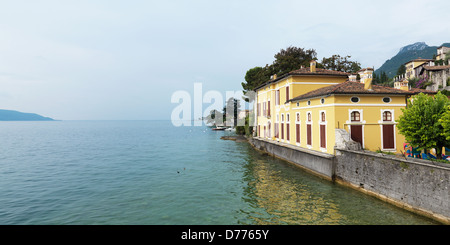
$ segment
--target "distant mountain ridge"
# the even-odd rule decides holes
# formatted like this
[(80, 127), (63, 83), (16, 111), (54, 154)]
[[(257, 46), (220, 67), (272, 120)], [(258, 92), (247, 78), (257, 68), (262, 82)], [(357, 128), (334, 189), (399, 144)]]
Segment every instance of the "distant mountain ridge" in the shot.
[[(414, 59), (420, 58), (427, 59), (432, 59), (437, 53), (437, 46), (429, 46), (424, 42), (416, 42), (416, 43), (405, 46), (401, 48), (397, 54), (390, 59), (386, 60), (384, 64), (374, 71), (378, 76), (382, 71), (386, 73), (389, 78), (396, 76), (398, 68), (403, 64)], [(441, 45), (450, 47), (450, 43), (444, 43)]]
[(17, 111), (11, 110), (6, 110), (0, 109), (0, 121), (54, 121), (54, 119), (47, 117), (42, 116), (34, 113), (25, 113)]

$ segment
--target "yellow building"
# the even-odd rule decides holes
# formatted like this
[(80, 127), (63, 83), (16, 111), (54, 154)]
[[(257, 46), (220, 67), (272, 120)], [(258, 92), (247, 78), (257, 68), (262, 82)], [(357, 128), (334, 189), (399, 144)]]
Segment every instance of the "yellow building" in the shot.
[(401, 112), (401, 108), (405, 108), (408, 97), (419, 92), (382, 86), (372, 85), (372, 68), (363, 69), (358, 72), (361, 78), (359, 82), (349, 78), (351, 74), (315, 68), (314, 61), (309, 68), (304, 68), (291, 72), (280, 78), (276, 78), (257, 88), (257, 137), (289, 144), (325, 153), (334, 154), (335, 139), (336, 129), (345, 129), (354, 141), (360, 142), (364, 149), (374, 151), (379, 150), (400, 153), (403, 149), (404, 137), (398, 133), (396, 125)]
[(350, 74), (344, 72), (332, 71), (319, 68), (316, 68), (316, 62), (313, 60), (308, 68), (303, 67), (297, 70), (292, 71), (282, 76), (278, 77), (274, 76), (273, 79), (255, 89), (257, 93), (255, 106), (257, 126), (256, 131), (258, 136), (287, 143), (292, 142), (291, 137), (292, 129), (296, 125), (291, 123), (293, 117), (292, 108), (296, 105), (288, 102), (291, 98), (317, 89), (345, 82)]
[(432, 59), (425, 59), (419, 58), (410, 61), (404, 64), (406, 69), (405, 75), (406, 75), (405, 79), (415, 78), (413, 77), (418, 77), (418, 72), (416, 68), (417, 68), (420, 66), (433, 61)]

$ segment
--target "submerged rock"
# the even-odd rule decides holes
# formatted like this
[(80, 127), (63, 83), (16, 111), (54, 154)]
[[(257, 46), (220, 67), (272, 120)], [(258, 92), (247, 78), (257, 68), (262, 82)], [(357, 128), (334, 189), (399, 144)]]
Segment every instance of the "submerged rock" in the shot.
[(224, 140), (232, 140), (238, 142), (246, 142), (247, 140), (244, 136), (238, 135), (236, 136), (222, 136), (221, 139)]

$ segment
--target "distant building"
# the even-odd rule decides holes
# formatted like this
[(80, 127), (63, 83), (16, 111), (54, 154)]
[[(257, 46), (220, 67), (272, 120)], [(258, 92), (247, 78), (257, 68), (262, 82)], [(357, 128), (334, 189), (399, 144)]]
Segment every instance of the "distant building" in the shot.
[(406, 62), (408, 63), (405, 63), (406, 70), (405, 75), (406, 73), (405, 78), (408, 79), (414, 78), (419, 76), (420, 69), (419, 71), (419, 69), (425, 65), (430, 65), (433, 60), (431, 59), (425, 59), (419, 58)]
[(405, 64), (406, 70), (405, 74), (402, 74), (394, 78), (395, 83), (405, 82), (405, 79), (410, 80), (416, 78), (422, 81), (420, 85), (426, 84), (426, 90), (436, 91), (445, 89), (450, 91), (450, 65), (435, 65), (438, 64), (442, 64), (446, 54), (450, 53), (450, 47), (441, 46), (437, 48), (437, 53), (436, 60), (428, 59), (424, 59), (420, 58), (409, 61)]
[(446, 54), (449, 52), (450, 52), (450, 47), (441, 46), (437, 48), (437, 53), (436, 60), (442, 60), (444, 59)]
[(443, 66), (424, 66), (424, 67), (420, 74), (423, 78), (425, 75), (430, 83), (431, 81), (431, 85), (427, 86), (428, 91), (429, 90), (436, 91), (444, 89), (449, 90), (450, 90), (450, 65), (447, 65)]

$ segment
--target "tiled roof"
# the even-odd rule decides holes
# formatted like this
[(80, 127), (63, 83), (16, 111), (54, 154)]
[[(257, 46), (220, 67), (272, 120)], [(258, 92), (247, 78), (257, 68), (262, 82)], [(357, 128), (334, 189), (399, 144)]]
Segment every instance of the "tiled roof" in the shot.
[(415, 62), (423, 61), (424, 62), (428, 61), (432, 61), (434, 60), (430, 59), (416, 58), (418, 59), (414, 59), (409, 61), (403, 64), (405, 64), (405, 65), (411, 62), (417, 61)]
[(432, 91), (424, 89), (414, 88), (410, 88), (410, 92), (414, 92), (412, 93), (416, 94), (422, 93), (427, 94), (435, 94), (438, 92), (436, 91)]
[(316, 68), (316, 72), (311, 72), (309, 67), (304, 67), (306, 68), (301, 68), (297, 70), (294, 70), (279, 77), (275, 79), (269, 81), (255, 88), (255, 90), (256, 90), (267, 85), (278, 81), (290, 76), (332, 76), (347, 77), (352, 74), (349, 73), (338, 71), (329, 70), (320, 68)]
[(450, 65), (445, 65), (447, 66), (424, 66), (424, 69), (427, 70), (441, 70), (450, 69)]
[(305, 67), (307, 68), (300, 68), (300, 69), (289, 72), (288, 74), (293, 75), (329, 75), (336, 76), (334, 75), (343, 76), (349, 76), (350, 74), (350, 73), (338, 71), (324, 69), (320, 68), (316, 68), (316, 70), (315, 72), (311, 72), (310, 69), (310, 67)]
[(325, 87), (315, 90), (311, 91), (307, 93), (296, 97), (289, 101), (296, 101), (316, 97), (334, 94), (388, 94), (407, 95), (411, 95), (416, 94), (421, 92), (428, 93), (436, 93), (431, 91), (425, 90), (418, 90), (408, 91), (397, 89), (390, 87), (381, 86), (377, 85), (372, 85), (372, 90), (366, 90), (363, 83), (350, 81), (346, 81), (346, 82), (335, 85)]

